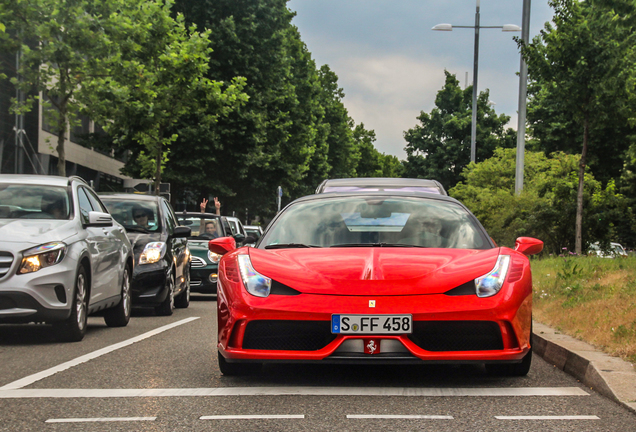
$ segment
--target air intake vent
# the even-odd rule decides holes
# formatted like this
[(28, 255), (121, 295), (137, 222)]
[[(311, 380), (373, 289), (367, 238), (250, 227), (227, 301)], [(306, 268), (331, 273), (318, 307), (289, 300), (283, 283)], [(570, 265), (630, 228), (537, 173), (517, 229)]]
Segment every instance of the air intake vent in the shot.
[(523, 274), (523, 262), (522, 262), (518, 260), (513, 260), (508, 277), (508, 282), (515, 282), (521, 279)]
[(413, 333), (408, 337), (421, 348), (428, 351), (468, 351), (503, 350), (503, 342), (499, 325), (495, 322), (481, 321), (414, 321)]
[(9, 271), (13, 262), (14, 257), (11, 253), (7, 252), (1, 252), (0, 250), (0, 278), (4, 277)]
[(191, 268), (201, 268), (206, 266), (208, 264), (201, 258), (196, 256), (192, 256), (191, 259)]
[(243, 341), (243, 349), (305, 351), (314, 351), (322, 349), (335, 339), (336, 335), (331, 333), (331, 325), (330, 321), (310, 321), (288, 320), (255, 320), (247, 324)]

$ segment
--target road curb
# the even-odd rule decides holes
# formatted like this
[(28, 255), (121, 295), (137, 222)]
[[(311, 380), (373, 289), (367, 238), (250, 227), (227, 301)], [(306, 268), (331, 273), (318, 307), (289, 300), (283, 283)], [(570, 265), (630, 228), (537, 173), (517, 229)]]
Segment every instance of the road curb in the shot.
[(551, 364), (576, 378), (595, 391), (621, 404), (636, 414), (636, 370), (632, 364), (621, 359), (601, 352), (593, 346), (561, 333), (547, 326), (537, 322), (533, 322), (532, 348), (534, 354), (538, 355)]

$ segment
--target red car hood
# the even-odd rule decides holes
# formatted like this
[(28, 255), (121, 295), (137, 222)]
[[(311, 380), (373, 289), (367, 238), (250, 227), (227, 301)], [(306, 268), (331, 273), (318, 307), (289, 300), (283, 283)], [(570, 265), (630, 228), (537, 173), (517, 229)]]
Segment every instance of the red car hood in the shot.
[(493, 269), (499, 252), (499, 248), (484, 250), (452, 249), (367, 247), (355, 247), (357, 248), (289, 249), (265, 250), (253, 248), (248, 249), (253, 267), (258, 272), (303, 293), (338, 295), (406, 295), (442, 293), (487, 273)]

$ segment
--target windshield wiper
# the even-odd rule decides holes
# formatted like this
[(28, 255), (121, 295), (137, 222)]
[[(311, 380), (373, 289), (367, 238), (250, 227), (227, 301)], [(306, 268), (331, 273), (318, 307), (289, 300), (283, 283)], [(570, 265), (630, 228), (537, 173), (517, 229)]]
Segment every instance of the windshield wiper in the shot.
[(274, 249), (293, 248), (319, 248), (322, 246), (309, 245), (303, 244), (290, 243), (286, 244), (272, 244), (265, 246), (265, 249)]
[(379, 243), (356, 243), (340, 244), (336, 244), (329, 247), (408, 247), (427, 248), (427, 246), (422, 246), (406, 244), (398, 244), (386, 243), (383, 242)]

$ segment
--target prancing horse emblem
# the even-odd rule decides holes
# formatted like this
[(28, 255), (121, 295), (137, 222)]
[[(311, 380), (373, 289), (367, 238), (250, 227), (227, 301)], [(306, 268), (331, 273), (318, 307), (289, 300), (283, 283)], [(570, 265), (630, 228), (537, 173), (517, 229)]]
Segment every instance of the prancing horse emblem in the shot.
[(376, 345), (374, 340), (372, 340), (368, 343), (367, 348), (372, 355), (376, 350)]
[(374, 300), (369, 300), (369, 307), (371, 308), (375, 308), (376, 304), (376, 301)]
[(380, 352), (380, 340), (376, 338), (372, 339), (363, 339), (364, 349), (364, 353), (373, 355), (374, 354), (379, 354)]

